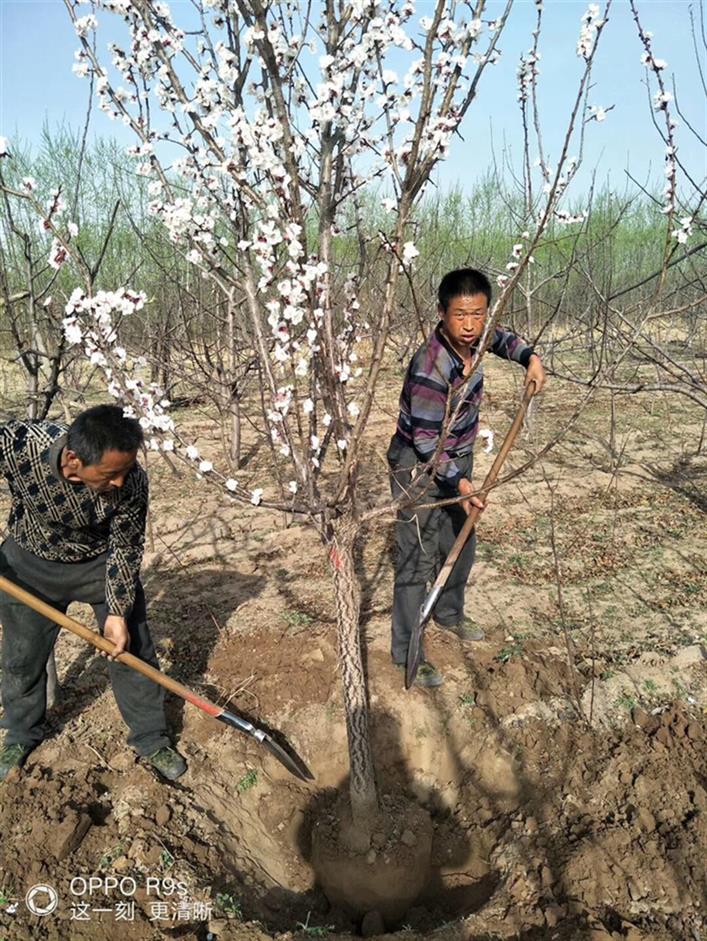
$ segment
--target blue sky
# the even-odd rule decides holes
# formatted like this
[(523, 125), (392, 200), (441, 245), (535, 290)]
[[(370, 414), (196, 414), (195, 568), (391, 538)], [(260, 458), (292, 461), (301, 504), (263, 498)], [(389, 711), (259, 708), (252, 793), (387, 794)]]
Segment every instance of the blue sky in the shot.
[[(43, 123), (65, 121), (79, 128), (85, 117), (88, 83), (72, 75), (73, 51), (79, 47), (62, 0), (0, 0), (0, 134), (11, 138), (18, 134), (29, 142), (36, 142)], [(594, 167), (619, 191), (626, 184), (625, 168), (640, 180), (662, 180), (663, 145), (652, 123), (640, 56), (642, 52), (627, 0), (615, 0), (597, 60), (590, 102), (604, 107), (615, 106), (603, 123), (591, 122), (585, 148), (584, 185)], [(515, 79), (519, 54), (530, 47), (534, 18), (533, 0), (516, 0), (501, 46), (503, 53), (499, 64), (487, 71), (462, 130), (464, 141), (457, 140), (438, 181), (442, 187), (471, 184), (491, 166), (494, 151), (500, 162), (504, 143), (519, 157), (521, 138)], [(546, 149), (556, 158), (569, 105), (581, 70), (575, 51), (580, 18), (588, 4), (571, 0), (545, 0), (540, 93)], [(667, 78), (676, 80), (680, 105), (700, 133), (707, 134), (707, 103), (701, 91), (690, 31), (689, 0), (639, 0), (644, 28), (654, 31), (654, 54), (668, 61)], [(676, 133), (681, 155), (697, 177), (707, 176), (707, 153), (682, 126)], [(94, 109), (92, 120), (93, 134), (116, 135), (129, 144), (128, 133)], [(99, 50), (116, 35), (113, 16), (99, 13)], [(187, 0), (170, 3), (176, 22), (193, 7)], [(499, 13), (502, 5), (494, 1), (488, 6), (489, 17)], [(431, 3), (426, 0), (417, 3), (422, 16)]]

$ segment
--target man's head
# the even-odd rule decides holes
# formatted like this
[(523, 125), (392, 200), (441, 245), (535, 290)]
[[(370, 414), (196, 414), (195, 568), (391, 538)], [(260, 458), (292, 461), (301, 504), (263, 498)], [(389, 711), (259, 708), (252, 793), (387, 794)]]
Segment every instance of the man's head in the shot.
[(69, 427), (66, 444), (61, 457), (61, 469), (64, 477), (70, 481), (83, 483), (96, 492), (103, 493), (122, 486), (127, 475), (135, 463), (138, 450), (143, 442), (143, 431), (138, 421), (124, 416), (122, 407), (115, 405), (99, 405), (80, 413)]
[(470, 268), (462, 268), (449, 272), (443, 277), (438, 290), (438, 312), (443, 324), (445, 332), (455, 348), (465, 350), (480, 337), (483, 330), (491, 298), (491, 285), (487, 277), (480, 271)]

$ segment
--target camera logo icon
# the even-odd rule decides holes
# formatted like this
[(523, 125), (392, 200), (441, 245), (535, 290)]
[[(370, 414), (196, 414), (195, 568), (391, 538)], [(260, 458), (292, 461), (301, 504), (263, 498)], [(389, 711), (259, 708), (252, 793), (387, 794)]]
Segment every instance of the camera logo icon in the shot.
[(59, 898), (57, 891), (53, 886), (46, 884), (34, 884), (27, 892), (25, 898), (25, 903), (28, 910), (33, 914), (37, 916), (45, 916), (50, 914), (56, 909)]

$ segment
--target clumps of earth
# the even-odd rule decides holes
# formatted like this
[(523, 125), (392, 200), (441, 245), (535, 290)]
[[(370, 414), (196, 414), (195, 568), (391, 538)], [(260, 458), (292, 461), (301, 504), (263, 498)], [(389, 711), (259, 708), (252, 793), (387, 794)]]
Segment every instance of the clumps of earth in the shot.
[[(699, 941), (707, 937), (707, 733), (707, 659), (698, 644), (668, 656), (646, 655), (605, 677), (570, 670), (563, 649), (526, 640), (521, 656), (499, 657), (503, 638), (465, 647), (431, 628), (428, 647), (447, 678), (440, 690), (405, 692), (387, 654), (386, 622), (367, 625), (371, 722), (381, 808), (365, 846), (348, 850), (338, 840), (347, 812), (348, 774), (345, 722), (337, 681), (334, 631), (319, 631), (303, 643), (299, 632), (277, 634), (256, 628), (236, 641), (225, 632), (212, 650), (207, 672), (235, 708), (270, 719), (312, 767), (317, 779), (311, 786), (298, 781), (255, 743), (191, 709), (169, 705), (191, 767), (176, 787), (163, 784), (124, 747), (121, 722), (99, 672), (84, 671), (94, 687), (83, 702), (59, 706), (53, 717), (55, 733), (32, 754), (23, 773), (13, 772), (0, 790), (0, 929), (6, 941), (192, 938), (196, 941), (256, 941), (393, 935), (403, 941), (469, 939), (599, 939)], [(71, 879), (109, 876), (135, 880), (133, 920), (118, 925), (114, 911), (94, 915), (89, 923), (72, 918)], [(28, 887), (41, 882), (57, 886), (61, 903), (51, 916), (31, 916), (22, 901)], [(155, 904), (174, 908), (182, 884), (191, 909), (182, 919), (155, 919)], [(293, 678), (307, 660), (305, 705)], [(257, 671), (260, 677), (256, 702), (241, 679)], [(375, 892), (364, 886), (367, 867), (376, 871)], [(638, 695), (649, 683), (652, 701)], [(71, 666), (60, 657), (60, 676)]]

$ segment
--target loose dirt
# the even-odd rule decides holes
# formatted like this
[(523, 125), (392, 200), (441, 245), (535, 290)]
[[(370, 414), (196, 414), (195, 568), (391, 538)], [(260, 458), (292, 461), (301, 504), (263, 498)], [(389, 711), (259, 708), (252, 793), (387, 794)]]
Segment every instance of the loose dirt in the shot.
[[(310, 786), (297, 781), (255, 743), (170, 697), (167, 712), (190, 769), (176, 786), (165, 785), (134, 758), (108, 685), (105, 663), (71, 636), (61, 636), (57, 651), (64, 698), (50, 714), (48, 738), (0, 788), (0, 937), (9, 941), (188, 938), (251, 941), (392, 936), (403, 941), (481, 939), (605, 939), (698, 941), (707, 938), (707, 725), (707, 641), (704, 507), (696, 496), (705, 482), (706, 461), (689, 450), (698, 437), (695, 414), (673, 415), (686, 433), (655, 449), (665, 417), (632, 400), (621, 420), (629, 443), (617, 468), (590, 437), (604, 434), (606, 403), (593, 405), (584, 426), (544, 460), (547, 483), (539, 466), (499, 490), (479, 526), (479, 554), (467, 595), (468, 607), (487, 632), (485, 641), (464, 644), (434, 627), (428, 631), (428, 654), (447, 679), (439, 691), (406, 690), (389, 657), (392, 536), (389, 521), (369, 529), (360, 540), (358, 566), (363, 592), (363, 636), (377, 777), (385, 808), (399, 808), (413, 798), (431, 819), (431, 858), (417, 898), (404, 912), (352, 914), (344, 904), (331, 906), (315, 877), (311, 829), (338, 815), (335, 795), (346, 794), (348, 764), (343, 706), (337, 674), (336, 627), (326, 554), (311, 531), (264, 511), (223, 504), (207, 487), (153, 465), (151, 539), (143, 572), (162, 669), (209, 697), (277, 730), (307, 761), (317, 778)], [(384, 895), (420, 876), (415, 861), (420, 829), (414, 818), (389, 811), (387, 826), (375, 831), (368, 857), (382, 872)], [(540, 406), (512, 465), (551, 436), (576, 399), (558, 388)], [(484, 420), (502, 435), (516, 406), (501, 363)], [(370, 492), (384, 493), (381, 453), (391, 423), (383, 412), (371, 423)], [(50, 915), (31, 915), (24, 900), (30, 886), (55, 887), (59, 903)], [(203, 433), (198, 443), (204, 454), (218, 446)], [(478, 456), (478, 479), (493, 456)], [(89, 622), (89, 611), (78, 606), (71, 613)]]

